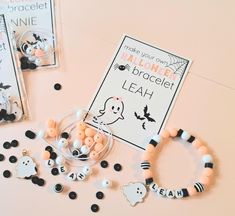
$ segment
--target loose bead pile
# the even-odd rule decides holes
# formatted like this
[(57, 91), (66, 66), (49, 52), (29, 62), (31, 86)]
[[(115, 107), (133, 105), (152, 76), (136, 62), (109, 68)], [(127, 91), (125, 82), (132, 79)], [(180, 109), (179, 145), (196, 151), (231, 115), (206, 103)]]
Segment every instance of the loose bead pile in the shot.
[[(142, 158), (141, 167), (143, 171), (143, 176), (145, 180), (146, 185), (149, 187), (150, 191), (156, 192), (159, 196), (163, 197), (174, 198), (181, 198), (189, 196), (192, 196), (196, 194), (204, 191), (206, 187), (210, 185), (212, 175), (214, 174), (213, 167), (214, 165), (212, 156), (208, 152), (208, 148), (198, 139), (191, 135), (187, 132), (181, 129), (178, 130), (174, 129), (168, 130), (170, 131), (165, 130), (160, 133), (160, 135), (155, 135), (150, 141), (146, 148)], [(166, 139), (170, 137), (177, 137), (191, 144), (195, 148), (197, 149), (202, 156), (202, 162), (204, 163), (204, 167), (203, 172), (198, 182), (197, 182), (192, 186), (186, 187), (188, 188), (183, 188), (176, 190), (167, 189), (159, 186), (153, 179), (153, 174), (151, 170), (152, 159), (155, 150), (157, 146), (161, 143), (163, 139)]]

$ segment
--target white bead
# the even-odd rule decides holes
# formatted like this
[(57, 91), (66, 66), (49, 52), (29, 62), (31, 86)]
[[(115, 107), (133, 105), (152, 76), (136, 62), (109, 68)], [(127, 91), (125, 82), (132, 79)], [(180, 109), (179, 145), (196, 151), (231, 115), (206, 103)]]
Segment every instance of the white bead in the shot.
[(159, 187), (157, 191), (157, 195), (162, 197), (166, 195), (166, 189), (161, 187)]
[(167, 197), (170, 198), (174, 198), (174, 194), (175, 195), (173, 190), (167, 189), (166, 194)]
[(63, 148), (67, 146), (68, 144), (68, 140), (64, 138), (61, 138), (58, 142), (58, 146), (59, 148)]
[(58, 169), (59, 169), (59, 173), (63, 174), (67, 174), (68, 173), (68, 169), (67, 166), (63, 165), (64, 166), (59, 166)]
[(80, 181), (81, 181), (85, 180), (86, 176), (83, 172), (79, 172), (77, 175), (77, 179)]
[(75, 181), (77, 178), (77, 174), (73, 172), (71, 172), (67, 175), (67, 179), (71, 181)]
[(181, 138), (186, 141), (190, 138), (191, 135), (186, 131), (183, 131), (182, 135), (181, 133)]
[(45, 165), (48, 167), (52, 168), (55, 164), (54, 160), (50, 159), (46, 161), (45, 160)]
[(41, 60), (38, 58), (36, 58), (34, 62), (37, 66), (40, 66), (41, 64)]
[(180, 188), (179, 190), (175, 190), (174, 193), (176, 198), (181, 199), (179, 198), (183, 198), (183, 192)]
[(107, 179), (103, 179), (105, 180), (102, 180), (102, 185), (104, 188), (108, 188), (112, 187), (112, 181)]
[(162, 142), (161, 141), (161, 136), (159, 135), (155, 135), (151, 138), (154, 140), (158, 143)]
[(208, 163), (213, 161), (213, 159), (211, 155), (209, 154), (205, 154), (207, 155), (204, 155), (202, 159), (204, 163)]
[(62, 156), (58, 156), (56, 159), (56, 163), (57, 165), (61, 165), (65, 164), (66, 161), (64, 157)]
[(157, 192), (158, 188), (158, 187), (157, 183), (153, 182), (149, 185), (149, 187), (150, 191), (155, 192)]
[(89, 175), (92, 174), (92, 168), (88, 166), (84, 166), (82, 170), (85, 175)]
[(81, 153), (84, 154), (88, 154), (90, 150), (89, 149), (86, 145), (83, 145), (80, 149)]
[(46, 133), (42, 130), (40, 130), (37, 134), (38, 139), (39, 138), (43, 138), (45, 134)]
[(73, 143), (73, 148), (76, 149), (80, 147), (82, 145), (81, 141), (77, 140), (76, 139)]

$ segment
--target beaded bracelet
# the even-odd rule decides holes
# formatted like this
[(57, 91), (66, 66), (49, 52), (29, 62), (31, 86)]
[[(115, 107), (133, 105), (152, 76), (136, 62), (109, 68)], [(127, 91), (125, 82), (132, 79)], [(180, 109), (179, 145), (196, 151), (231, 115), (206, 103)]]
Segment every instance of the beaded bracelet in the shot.
[[(205, 188), (209, 185), (211, 177), (213, 173), (213, 164), (212, 155), (208, 154), (208, 150), (206, 146), (204, 146), (200, 140), (191, 135), (187, 132), (181, 129), (178, 130), (174, 129), (168, 130), (170, 131), (165, 130), (160, 133), (160, 135), (155, 135), (150, 141), (146, 148), (142, 158), (141, 167), (143, 171), (143, 176), (145, 179), (145, 186), (141, 183), (131, 183), (123, 187), (123, 191), (125, 196), (132, 206), (139, 202), (143, 202), (147, 192), (146, 186), (151, 192), (156, 192), (158, 196), (162, 197), (173, 198), (182, 198), (195, 195), (196, 194), (204, 191)], [(168, 189), (161, 187), (154, 181), (153, 174), (151, 168), (152, 163), (151, 161), (155, 150), (157, 146), (161, 143), (163, 139), (169, 138), (170, 137), (174, 138), (176, 137), (180, 138), (185, 141), (192, 144), (192, 146), (196, 148), (202, 156), (202, 160), (204, 164), (204, 168), (203, 173), (201, 177), (198, 182), (197, 182), (192, 186), (175, 190)]]

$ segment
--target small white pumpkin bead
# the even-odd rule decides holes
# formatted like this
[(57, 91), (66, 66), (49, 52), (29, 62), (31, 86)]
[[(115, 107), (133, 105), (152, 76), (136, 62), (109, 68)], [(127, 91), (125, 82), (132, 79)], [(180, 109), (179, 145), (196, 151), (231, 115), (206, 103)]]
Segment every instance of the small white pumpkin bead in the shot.
[(213, 159), (211, 155), (209, 154), (205, 154), (207, 155), (203, 155), (202, 159), (204, 163), (209, 163), (213, 161)]
[(181, 133), (181, 138), (186, 141), (190, 138), (191, 135), (186, 131), (183, 131), (182, 135)]
[(105, 180), (102, 180), (102, 185), (104, 188), (108, 188), (112, 187), (112, 181), (107, 179), (103, 179)]
[(84, 154), (88, 154), (90, 152), (89, 148), (85, 145), (83, 145), (80, 149), (81, 153)]

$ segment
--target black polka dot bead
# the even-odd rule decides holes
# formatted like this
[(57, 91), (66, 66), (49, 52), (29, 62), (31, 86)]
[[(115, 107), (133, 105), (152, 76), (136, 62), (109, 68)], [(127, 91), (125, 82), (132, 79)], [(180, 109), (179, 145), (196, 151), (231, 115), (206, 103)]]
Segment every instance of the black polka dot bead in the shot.
[(102, 191), (98, 191), (96, 194), (96, 198), (99, 199), (103, 199), (104, 197), (104, 193)]
[(94, 212), (98, 212), (99, 210), (99, 206), (96, 204), (92, 204), (91, 207), (91, 211)]
[(50, 157), (50, 159), (55, 160), (57, 158), (57, 154), (55, 152), (51, 152)]
[(38, 182), (39, 178), (37, 176), (33, 176), (31, 179), (32, 183), (34, 184), (38, 184)]
[(37, 184), (38, 186), (42, 186), (41, 187), (45, 185), (45, 180), (41, 178), (39, 178)]
[(58, 183), (58, 185), (57, 183), (54, 187), (54, 191), (57, 193), (61, 193), (63, 190), (63, 185)]
[(69, 193), (69, 198), (73, 200), (77, 198), (77, 196), (76, 192), (73, 191)]
[(0, 154), (0, 161), (4, 161), (5, 160), (5, 156), (2, 154)]
[(16, 163), (17, 161), (17, 160), (16, 156), (10, 156), (9, 158), (9, 162), (12, 163)]
[(7, 178), (11, 177), (11, 172), (9, 170), (5, 170), (3, 173), (3, 175), (6, 179)]
[(118, 172), (122, 170), (122, 168), (121, 164), (117, 163), (114, 165), (114, 170)]
[(53, 153), (53, 148), (50, 146), (48, 146), (44, 149), (47, 151), (51, 153), (52, 151)]
[(30, 130), (28, 130), (25, 132), (25, 136), (30, 139), (35, 139), (36, 138), (36, 134), (32, 131)]
[(100, 163), (101, 167), (103, 168), (107, 168), (109, 164), (108, 163), (106, 160), (102, 160)]
[(11, 143), (9, 142), (4, 142), (3, 144), (3, 148), (8, 149), (10, 149), (11, 145)]
[(11, 146), (14, 147), (18, 147), (19, 143), (18, 140), (12, 140), (11, 142)]
[(55, 84), (54, 85), (54, 89), (58, 91), (62, 89), (62, 85), (58, 83), (57, 83)]
[(51, 174), (55, 176), (59, 174), (59, 172), (58, 168), (52, 168), (51, 173)]
[(69, 134), (67, 132), (63, 132), (61, 135), (61, 139), (62, 138), (68, 139), (69, 138)]

